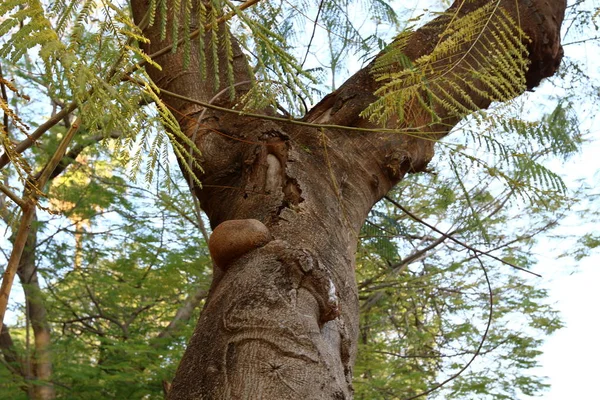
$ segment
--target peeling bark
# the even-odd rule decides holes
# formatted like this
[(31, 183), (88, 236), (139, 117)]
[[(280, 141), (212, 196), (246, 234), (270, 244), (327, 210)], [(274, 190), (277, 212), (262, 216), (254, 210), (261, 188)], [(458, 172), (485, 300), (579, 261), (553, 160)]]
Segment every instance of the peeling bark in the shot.
[[(211, 253), (216, 264), (215, 277), (206, 304), (169, 392), (169, 399), (226, 399), (249, 398), (276, 399), (352, 399), (352, 370), (356, 355), (359, 315), (354, 256), (359, 231), (371, 207), (408, 173), (423, 171), (433, 156), (435, 141), (447, 134), (458, 119), (438, 110), (444, 124), (433, 124), (427, 111), (415, 112), (400, 127), (419, 128), (420, 137), (380, 132), (359, 132), (342, 129), (321, 129), (210, 110), (165, 96), (166, 103), (180, 112), (180, 126), (201, 150), (203, 171), (195, 171), (204, 187), (194, 189), (217, 235), (211, 242)], [(531, 65), (527, 75), (527, 86), (532, 89), (543, 78), (554, 73), (562, 55), (559, 33), (566, 5), (564, 1), (531, 0), (520, 2), (518, 14), (513, 0), (501, 2), (511, 15), (519, 17), (522, 27), (532, 40), (529, 44)], [(374, 91), (379, 87), (367, 66), (319, 103), (305, 116), (304, 121), (364, 128), (378, 128), (359, 115), (375, 98)], [(156, 59), (163, 71), (149, 67), (148, 72), (159, 87), (195, 99), (230, 107), (236, 100), (217, 95), (223, 88), (201, 79), (197, 59), (193, 59), (189, 69), (184, 71), (182, 55), (169, 53)], [(432, 51), (436, 38), (447, 24), (441, 17), (415, 33), (410, 40), (406, 55), (413, 60)], [(243, 53), (235, 48), (234, 76), (239, 99), (249, 75)], [(169, 37), (160, 42), (157, 26), (144, 30), (151, 43), (143, 48), (150, 54), (169, 44)], [(134, 15), (139, 22), (147, 7), (147, 0), (132, 0)], [(470, 12), (486, 3), (480, 0), (464, 3), (459, 13)], [(490, 103), (471, 91), (478, 107), (485, 108)], [(235, 238), (236, 228), (245, 233)], [(207, 66), (213, 65), (208, 54)]]

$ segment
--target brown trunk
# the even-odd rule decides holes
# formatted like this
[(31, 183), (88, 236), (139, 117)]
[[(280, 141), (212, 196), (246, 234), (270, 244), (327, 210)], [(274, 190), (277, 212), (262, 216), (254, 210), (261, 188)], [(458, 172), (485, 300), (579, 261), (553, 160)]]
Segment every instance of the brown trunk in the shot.
[(3, 357), (11, 373), (15, 375), (19, 375), (23, 378), (26, 374), (26, 363), (21, 356), (14, 347), (14, 343), (11, 335), (7, 326), (3, 324), (0, 333), (0, 350)]
[(55, 398), (55, 392), (54, 387), (51, 381), (52, 375), (51, 350), (50, 352), (51, 340), (50, 329), (47, 319), (47, 314), (37, 274), (35, 255), (36, 238), (37, 230), (36, 226), (37, 221), (35, 216), (20, 263), (17, 273), (24, 291), (27, 303), (28, 318), (31, 324), (34, 335), (34, 352), (32, 358), (33, 363), (32, 378), (36, 381), (32, 383), (33, 391), (33, 399), (38, 400), (50, 400)]
[(24, 356), (17, 353), (7, 327), (3, 326), (0, 335), (0, 349), (5, 360), (9, 363), (11, 372), (16, 375), (22, 376), (25, 380), (25, 385), (21, 388), (27, 393), (29, 398), (36, 400), (50, 400), (55, 398), (55, 390), (51, 381), (52, 377), (51, 350), (50, 352), (51, 340), (50, 329), (47, 319), (47, 314), (36, 270), (35, 257), (36, 235), (37, 231), (36, 224), (37, 220), (34, 213), (32, 224), (17, 271), (25, 296), (27, 304), (27, 316), (33, 331), (34, 350), (32, 355), (28, 354)]
[[(436, 109), (444, 124), (432, 125), (428, 112), (416, 110), (400, 127), (422, 127), (419, 133), (430, 133), (428, 140), (406, 135), (317, 128), (215, 111), (164, 96), (165, 102), (176, 110), (182, 130), (199, 146), (204, 171), (196, 173), (204, 187), (194, 189), (215, 230), (210, 241), (211, 254), (217, 266), (209, 297), (169, 393), (169, 399), (352, 399), (352, 370), (356, 354), (358, 330), (358, 297), (354, 274), (354, 255), (359, 231), (371, 207), (408, 173), (422, 171), (433, 156), (433, 140), (446, 134), (458, 119)], [(564, 1), (530, 1), (523, 1), (518, 13), (523, 28), (531, 38), (531, 68), (527, 75), (528, 86), (533, 87), (544, 77), (553, 73), (561, 56), (559, 31), (565, 7)], [(379, 86), (366, 67), (325, 98), (306, 115), (304, 122), (371, 128), (377, 128), (358, 116), (375, 98), (373, 93)], [(197, 60), (193, 58), (189, 70), (184, 72), (182, 55), (169, 53), (156, 59), (163, 71), (148, 67), (151, 78), (163, 89), (198, 100), (228, 107), (235, 103), (226, 96), (215, 96), (223, 87), (217, 88), (200, 77)], [(413, 60), (431, 51), (438, 35), (446, 26), (442, 18), (412, 35), (406, 54)], [(237, 50), (234, 67), (235, 82), (240, 83), (249, 79), (244, 55)], [(162, 43), (159, 39), (158, 26), (145, 30), (152, 42), (144, 49), (151, 54), (169, 44), (169, 36)], [(134, 15), (139, 22), (147, 9), (147, 0), (132, 0)], [(481, 0), (466, 3), (460, 10), (464, 14), (488, 2)], [(472, 96), (482, 109), (490, 103), (473, 92)], [(501, 2), (516, 17), (515, 0)], [(241, 84), (235, 87), (240, 95)]]

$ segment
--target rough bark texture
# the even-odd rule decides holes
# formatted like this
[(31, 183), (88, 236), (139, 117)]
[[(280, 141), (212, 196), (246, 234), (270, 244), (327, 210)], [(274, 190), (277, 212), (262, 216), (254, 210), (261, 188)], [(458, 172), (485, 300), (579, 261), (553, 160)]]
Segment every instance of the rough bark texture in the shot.
[[(170, 399), (352, 399), (352, 373), (358, 333), (358, 299), (354, 273), (357, 235), (371, 207), (408, 173), (422, 171), (433, 156), (433, 141), (396, 134), (313, 128), (215, 111), (164, 96), (165, 103), (177, 110), (182, 130), (199, 146), (204, 171), (197, 174), (204, 187), (195, 191), (218, 237), (211, 239), (210, 248), (217, 265), (210, 295), (169, 392)], [(531, 64), (526, 83), (531, 88), (555, 71), (562, 55), (559, 34), (566, 1), (506, 0), (501, 3), (514, 17), (518, 15), (523, 28), (532, 40), (529, 44)], [(357, 73), (336, 91), (327, 96), (307, 114), (304, 120), (309, 122), (373, 128), (372, 124), (358, 116), (373, 100), (378, 84), (370, 74), (368, 66)], [(181, 53), (169, 53), (156, 59), (163, 71), (149, 67), (148, 72), (159, 87), (189, 97), (227, 107), (235, 104), (226, 96), (214, 96), (223, 89), (201, 79), (197, 60), (193, 59), (189, 69), (184, 71)], [(414, 34), (408, 46), (408, 56), (413, 59), (430, 52), (445, 23), (440, 18)], [(421, 131), (439, 139), (458, 121), (449, 116), (439, 125), (431, 126), (429, 114), (416, 112), (404, 123), (404, 127), (427, 126)], [(234, 71), (236, 82), (241, 83), (249, 79), (244, 53), (236, 49)], [(150, 54), (168, 45), (170, 39), (159, 41), (158, 26), (144, 30), (152, 42), (144, 49)], [(134, 15), (140, 21), (149, 4), (146, 0), (132, 0)], [(459, 10), (466, 13), (486, 3), (482, 0), (467, 2)], [(480, 108), (488, 107), (489, 102), (472, 93)], [(244, 85), (235, 86), (241, 95)]]

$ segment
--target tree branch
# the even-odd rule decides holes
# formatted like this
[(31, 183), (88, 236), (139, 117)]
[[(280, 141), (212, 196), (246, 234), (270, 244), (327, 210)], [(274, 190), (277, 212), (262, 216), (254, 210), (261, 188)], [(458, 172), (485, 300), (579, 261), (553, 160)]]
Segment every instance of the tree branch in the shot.
[[(0, 349), (2, 353), (3, 357), (5, 361), (5, 366), (14, 374), (24, 377), (25, 375), (23, 361), (19, 357), (15, 349), (13, 341), (8, 328), (5, 324), (0, 329)], [(16, 364), (19, 368), (14, 368)]]
[[(57, 124), (67, 115), (77, 108), (77, 104), (73, 102), (56, 114), (50, 118), (36, 129), (34, 132), (25, 139), (17, 144), (14, 151), (20, 154), (21, 153), (32, 146), (35, 142), (38, 139), (51, 128)], [(10, 162), (10, 159), (6, 152), (0, 156), (0, 170)]]
[(0, 287), (0, 329), (4, 323), (4, 318), (15, 274), (19, 266), (23, 250), (27, 242), (31, 225), (35, 215), (36, 201), (38, 195), (34, 190), (41, 190), (65, 153), (67, 147), (72, 140), (79, 127), (79, 120), (76, 120), (72, 125), (60, 142), (58, 147), (44, 168), (38, 175), (35, 180), (35, 186), (30, 189), (23, 208), (23, 213), (15, 239), (10, 258), (3, 276), (2, 283)]
[(77, 144), (70, 149), (61, 160), (52, 173), (49, 178), (50, 181), (62, 173), (77, 157), (81, 152), (91, 145), (95, 144), (104, 139), (109, 138), (118, 139), (123, 133), (114, 131), (107, 135), (100, 134), (89, 137), (91, 138), (86, 139), (84, 143)]
[(25, 204), (23, 200), (19, 197), (6, 186), (5, 185), (0, 183), (0, 191), (2, 192), (14, 202), (22, 209), (25, 208)]
[(35, 204), (30, 200), (28, 200), (23, 208), (23, 214), (21, 218), (19, 226), (14, 242), (12, 251), (2, 279), (2, 283), (0, 287), (0, 330), (4, 325), (4, 318), (15, 274), (19, 265), (22, 253), (27, 241), (29, 232), (35, 213)]
[[(180, 327), (182, 323), (187, 322), (191, 317), (194, 311), (200, 303), (209, 294), (206, 290), (198, 288), (195, 292), (189, 295), (182, 305), (177, 311), (175, 316), (165, 328), (157, 335), (156, 339), (161, 339), (169, 337)], [(154, 340), (151, 345), (156, 348), (160, 345), (160, 341)]]
[[(6, 104), (9, 104), (8, 97), (8, 96), (4, 82), (0, 81), (0, 91), (2, 98)], [(6, 132), (7, 135), (9, 131), (9, 117), (7, 112), (3, 112), (3, 124), (5, 128)], [(4, 77), (1, 62), (0, 65), (0, 79), (1, 81)]]
[(542, 276), (524, 268), (515, 265), (505, 260), (499, 258), (488, 253), (490, 252), (480, 250), (473, 247), (457, 239), (450, 234), (445, 233), (432, 225), (419, 218), (397, 202), (388, 196), (385, 196), (385, 199), (393, 204), (413, 219), (418, 222), (424, 225), (438, 233), (444, 237), (449, 239), (454, 242), (471, 251), (478, 254), (484, 255), (511, 267), (518, 270), (531, 274), (538, 277)]
[(473, 354), (472, 358), (456, 373), (451, 376), (440, 383), (427, 390), (410, 397), (402, 400), (413, 400), (429, 394), (437, 390), (453, 380), (459, 377), (462, 373), (468, 369), (468, 368), (479, 355), (488, 336), (492, 321), (494, 306), (493, 308), (494, 299), (493, 292), (487, 270), (479, 257), (475, 254), (483, 271), (487, 286), (488, 286), (489, 310), (488, 318), (485, 330), (477, 348)]

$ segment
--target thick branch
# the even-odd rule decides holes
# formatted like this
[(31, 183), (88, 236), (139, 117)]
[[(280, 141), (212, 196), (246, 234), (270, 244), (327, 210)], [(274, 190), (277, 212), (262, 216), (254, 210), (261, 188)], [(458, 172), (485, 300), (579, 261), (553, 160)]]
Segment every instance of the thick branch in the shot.
[[(207, 291), (202, 289), (197, 289), (196, 291), (188, 296), (181, 307), (177, 310), (176, 314), (167, 326), (157, 335), (157, 339), (160, 339), (170, 337), (179, 327), (190, 319), (194, 311), (200, 303), (207, 295)], [(152, 345), (156, 347), (159, 345), (160, 341), (155, 340)]]
[[(141, 46), (147, 54), (151, 54), (155, 61), (162, 66), (168, 66), (168, 69), (159, 70), (153, 67), (148, 67), (148, 72), (155, 83), (162, 89), (166, 89), (182, 95), (187, 95), (198, 100), (207, 102), (223, 89), (238, 82), (250, 81), (249, 68), (245, 57), (236, 41), (232, 39), (233, 51), (233, 71), (234, 81), (230, 82), (227, 71), (229, 62), (224, 51), (219, 51), (218, 60), (213, 60), (211, 51), (206, 51), (206, 70), (202, 72), (197, 40), (191, 40), (190, 62), (188, 68), (184, 67), (184, 56), (181, 50), (176, 53), (168, 51), (172, 45), (172, 32), (168, 28), (165, 39), (161, 40), (160, 24), (158, 20), (154, 25), (145, 28), (144, 33), (150, 42)], [(147, 10), (147, 0), (132, 0), (131, 5), (136, 23), (142, 21)], [(183, 102), (175, 99), (165, 99), (165, 102), (177, 110), (182, 111), (187, 107)], [(220, 98), (218, 103), (231, 107), (238, 99), (231, 99), (227, 93)], [(197, 19), (197, 2), (191, 12), (192, 17), (191, 28), (197, 27), (199, 23)], [(208, 30), (204, 37), (205, 49), (211, 49), (212, 33)], [(171, 26), (174, 18), (182, 18), (181, 14), (176, 16), (169, 10), (167, 18), (167, 26)], [(222, 46), (224, 35), (230, 35), (221, 24), (219, 31), (220, 46)], [(216, 88), (214, 76), (217, 76), (220, 83)], [(256, 2), (250, 1), (244, 4), (248, 7)], [(175, 9), (169, 1), (168, 10)], [(219, 71), (214, 70), (215, 65), (219, 66)], [(200, 110), (199, 106), (193, 109)], [(200, 33), (194, 30), (194, 34)], [(182, 20), (180, 26), (184, 25)]]
[[(563, 54), (560, 42), (560, 29), (567, 1), (562, 0), (549, 2), (540, 0), (530, 0), (517, 2), (512, 0), (499, 0), (499, 8), (505, 9), (520, 26), (529, 38), (528, 45), (530, 65), (525, 77), (528, 90), (537, 86), (543, 78), (553, 75), (557, 69)], [(416, 135), (427, 139), (416, 139), (407, 135), (391, 138), (387, 135), (370, 135), (371, 142), (378, 140), (378, 145), (388, 149), (386, 157), (395, 162), (396, 166), (392, 165), (393, 183), (402, 177), (402, 170), (410, 172), (423, 170), (433, 155), (433, 144), (453, 128), (460, 118), (452, 115), (450, 111), (440, 107), (435, 110), (437, 116), (442, 123), (433, 123), (430, 112), (413, 107), (404, 119), (400, 128), (413, 128)], [(355, 74), (337, 90), (327, 96), (306, 115), (305, 121), (364, 127), (376, 127), (368, 121), (359, 117), (361, 112), (377, 98), (374, 94), (386, 81), (376, 81), (371, 69), (383, 52), (372, 63)], [(451, 21), (448, 14), (460, 17), (472, 12), (487, 4), (487, 1), (471, 1), (457, 0), (445, 14), (413, 33), (405, 47), (404, 56), (413, 61), (432, 52)], [(473, 77), (471, 82), (457, 81), (452, 83), (462, 89), (480, 109), (487, 108), (491, 101), (473, 89), (479, 86), (477, 78)], [(463, 43), (464, 50), (472, 53), (489, 54), (484, 47), (495, 45), (477, 41)], [(468, 60), (456, 60), (451, 57), (445, 60), (448, 67), (455, 70), (471, 70)], [(436, 69), (443, 70), (444, 66), (437, 61)], [(451, 76), (446, 75), (442, 78), (450, 83)], [(396, 120), (391, 118), (389, 124), (396, 125)], [(391, 143), (394, 150), (389, 150)], [(381, 160), (385, 165), (387, 160)]]

